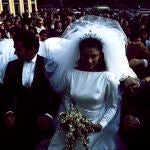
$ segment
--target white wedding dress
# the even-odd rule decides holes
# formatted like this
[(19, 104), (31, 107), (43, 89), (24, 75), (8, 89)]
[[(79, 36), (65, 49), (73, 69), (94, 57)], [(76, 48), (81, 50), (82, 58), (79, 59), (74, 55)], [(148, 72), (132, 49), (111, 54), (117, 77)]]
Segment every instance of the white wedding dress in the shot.
[[(120, 108), (118, 101), (119, 100), (118, 95), (118, 83), (115, 78), (114, 74), (113, 74), (109, 72), (89, 72), (81, 71), (74, 69), (72, 69), (66, 73), (66, 77), (65, 77), (64, 81), (66, 84), (66, 89), (65, 93), (64, 100), (60, 108), (60, 112), (63, 111), (67, 111), (69, 108), (69, 104), (73, 102), (78, 109), (82, 114), (82, 115), (90, 120), (95, 124), (101, 123), (102, 127), (103, 127), (101, 131), (97, 133), (93, 133), (89, 138), (90, 138), (89, 147), (90, 150), (116, 150), (117, 148), (117, 144), (116, 144), (118, 128), (119, 128)], [(57, 130), (56, 131), (48, 147), (48, 150), (63, 150), (63, 149), (66, 145), (66, 139), (65, 134), (63, 131)], [(78, 143), (75, 148), (75, 150), (84, 150), (84, 148), (80, 142), (80, 144)]]

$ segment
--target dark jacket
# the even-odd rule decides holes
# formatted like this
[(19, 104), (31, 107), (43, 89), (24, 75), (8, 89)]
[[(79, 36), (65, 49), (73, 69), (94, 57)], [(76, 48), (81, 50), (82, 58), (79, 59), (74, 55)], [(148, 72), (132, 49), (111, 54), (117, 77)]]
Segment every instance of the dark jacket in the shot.
[(60, 97), (52, 91), (51, 87), (49, 83), (49, 82), (45, 76), (44, 58), (38, 55), (37, 58), (35, 68), (35, 72), (32, 84), (30, 88), (27, 88), (22, 85), (22, 80), (23, 62), (18, 59), (10, 62), (9, 63), (6, 70), (4, 81), (4, 96), (5, 110), (4, 112), (10, 111), (10, 110), (14, 112), (18, 118), (29, 118), (30, 121), (36, 119), (39, 115), (43, 115), (44, 113), (48, 113), (54, 116), (56, 115), (58, 108)]
[(0, 145), (3, 144), (6, 150), (10, 149), (21, 150), (34, 150), (38, 142), (46, 138), (52, 137), (55, 131), (55, 127), (54, 120), (50, 119), (50, 124), (48, 130), (40, 130), (37, 121), (40, 116), (48, 113), (54, 117), (57, 113), (57, 112), (61, 98), (58, 94), (53, 91), (45, 75), (44, 58), (38, 55), (35, 66), (35, 71), (33, 81), (31, 87), (27, 88), (23, 86), (22, 81), (23, 62), (18, 59), (10, 62), (8, 64), (5, 75), (4, 80), (3, 104), (4, 108), (3, 115), (5, 121), (6, 111), (13, 111), (15, 116), (15, 124), (14, 128), (8, 128), (4, 126), (1, 132), (2, 137), (0, 141)]
[[(137, 89), (135, 91), (133, 95), (126, 90), (124, 91), (122, 99), (122, 107), (121, 122), (120, 127), (121, 134), (123, 138), (127, 144), (129, 149), (150, 149), (149, 141), (147, 137), (150, 133), (150, 93), (150, 82), (149, 82), (142, 80), (140, 82), (140, 87)], [(123, 119), (128, 115), (131, 115), (137, 118), (138, 119), (140, 124), (140, 128), (135, 129), (128, 133), (123, 131), (122, 128), (124, 125)]]

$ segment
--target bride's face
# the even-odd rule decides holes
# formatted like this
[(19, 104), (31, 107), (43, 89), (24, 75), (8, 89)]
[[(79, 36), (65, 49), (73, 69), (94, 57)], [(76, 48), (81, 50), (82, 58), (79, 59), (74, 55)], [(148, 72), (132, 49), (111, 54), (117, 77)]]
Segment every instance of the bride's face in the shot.
[(90, 48), (86, 47), (87, 48), (82, 49), (80, 53), (81, 66), (83, 70), (88, 71), (97, 71), (97, 66), (101, 57), (100, 52), (97, 48), (93, 47), (94, 48)]

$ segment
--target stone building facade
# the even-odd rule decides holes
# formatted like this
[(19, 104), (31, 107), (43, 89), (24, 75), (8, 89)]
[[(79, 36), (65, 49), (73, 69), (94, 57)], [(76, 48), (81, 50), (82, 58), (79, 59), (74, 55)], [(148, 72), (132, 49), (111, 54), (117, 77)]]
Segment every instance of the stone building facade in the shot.
[(14, 15), (15, 17), (17, 13), (18, 14), (22, 16), (23, 13), (28, 12), (29, 14), (34, 11), (37, 11), (37, 0), (0, 0), (0, 13), (4, 11)]

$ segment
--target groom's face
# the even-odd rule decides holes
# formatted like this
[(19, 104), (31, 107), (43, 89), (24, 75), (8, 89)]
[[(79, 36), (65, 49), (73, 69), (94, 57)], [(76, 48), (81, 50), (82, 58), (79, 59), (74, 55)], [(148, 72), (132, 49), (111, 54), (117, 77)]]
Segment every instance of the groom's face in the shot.
[(27, 62), (31, 61), (34, 56), (35, 56), (35, 52), (34, 52), (33, 48), (29, 48), (27, 49), (24, 44), (23, 42), (19, 41), (15, 41), (14, 43), (15, 53), (14, 51), (15, 55), (19, 56), (17, 57), (23, 61), (27, 61)]

